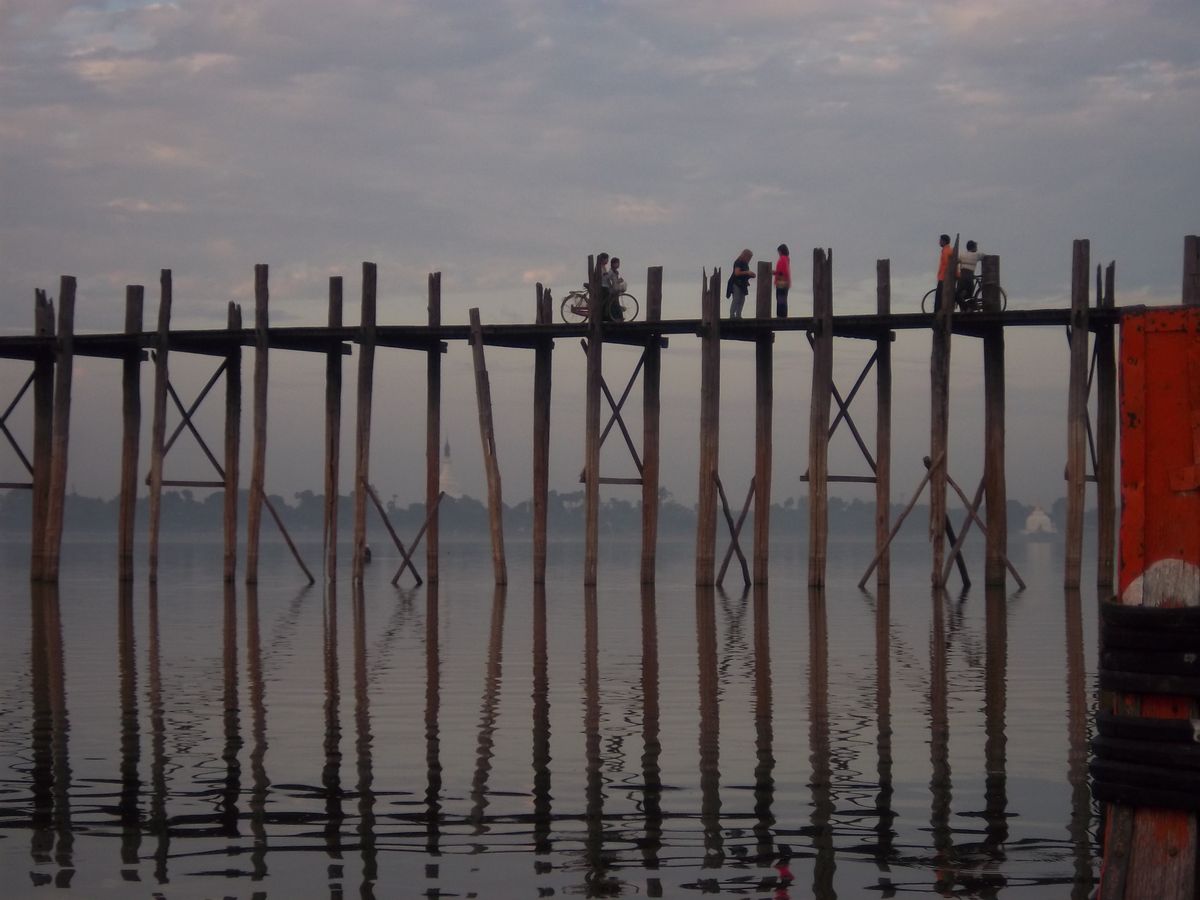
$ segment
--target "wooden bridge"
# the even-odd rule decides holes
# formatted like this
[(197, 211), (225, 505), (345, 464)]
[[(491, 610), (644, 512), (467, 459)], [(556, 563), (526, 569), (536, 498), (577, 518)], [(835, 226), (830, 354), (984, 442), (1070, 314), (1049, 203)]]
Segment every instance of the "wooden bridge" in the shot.
[[(440, 273), (429, 275), (427, 325), (387, 325), (376, 322), (376, 265), (363, 263), (360, 325), (343, 325), (342, 278), (330, 278), (327, 324), (309, 327), (270, 326), (268, 267), (256, 266), (254, 327), (243, 327), (240, 305), (230, 303), (226, 329), (172, 330), (172, 277), (162, 270), (156, 329), (143, 327), (144, 287), (127, 287), (125, 329), (118, 334), (74, 334), (75, 278), (62, 277), (56, 307), (41, 289), (35, 293), (35, 334), (0, 337), (0, 358), (27, 360), (33, 367), (0, 417), (0, 429), (30, 475), (28, 482), (0, 483), (1, 488), (33, 491), (31, 578), (56, 582), (61, 555), (74, 356), (122, 359), (122, 441), (118, 554), (121, 580), (133, 578), (134, 517), (142, 420), (139, 367), (149, 361), (154, 367), (149, 470), (149, 578), (156, 580), (162, 491), (177, 486), (224, 490), (224, 579), (236, 578), (243, 348), (254, 348), (252, 443), (245, 567), (246, 581), (257, 582), (263, 509), (274, 517), (307, 577), (313, 579), (264, 491), (270, 349), (321, 353), (326, 359), (324, 574), (337, 575), (337, 516), (343, 358), (357, 345), (353, 579), (362, 581), (368, 504), (376, 507), (401, 555), (402, 565), (420, 582), (414, 559), (418, 543), (425, 541), (427, 578), (438, 581), (442, 355), (452, 340), (471, 344), (488, 496), (495, 580), (506, 583), (500, 468), (496, 457), (485, 347), (520, 347), (533, 351), (533, 568), (535, 584), (545, 581), (552, 361), (555, 339), (583, 339), (587, 352), (585, 438), (585, 585), (597, 582), (599, 490), (606, 482), (642, 485), (642, 581), (654, 581), (660, 464), (659, 399), (661, 354), (673, 335), (700, 341), (698, 508), (695, 572), (698, 585), (721, 580), (735, 555), (747, 582), (767, 582), (773, 416), (773, 340), (776, 332), (803, 331), (813, 348), (807, 476), (810, 488), (809, 584), (820, 587), (825, 579), (829, 483), (862, 480), (876, 485), (876, 555), (863, 577), (887, 583), (889, 543), (925, 488), (929, 490), (932, 585), (944, 586), (962, 543), (973, 526), (986, 534), (985, 581), (996, 585), (1018, 575), (1007, 559), (1005, 455), (1004, 338), (1009, 327), (1061, 327), (1068, 331), (1070, 351), (1068, 396), (1066, 586), (1080, 585), (1085, 483), (1096, 482), (1099, 523), (1097, 572), (1100, 586), (1113, 585), (1117, 426), (1115, 328), (1123, 312), (1115, 303), (1115, 266), (1096, 267), (1093, 303), (1089, 242), (1074, 242), (1070, 308), (999, 311), (999, 257), (982, 257), (984, 311), (955, 313), (952, 279), (947, 279), (941, 310), (934, 314), (892, 313), (889, 262), (877, 261), (877, 313), (833, 316), (831, 252), (813, 250), (813, 316), (771, 318), (770, 263), (759, 262), (755, 319), (720, 319), (721, 275), (716, 270), (701, 281), (699, 318), (662, 320), (662, 268), (648, 269), (645, 321), (624, 323), (555, 324), (551, 294), (538, 284), (533, 324), (483, 324), (475, 308), (467, 325), (442, 323)], [(376, 348), (395, 348), (426, 353), (426, 522), (408, 545), (395, 533), (369, 481), (373, 375)], [(897, 522), (890, 521), (892, 381), (891, 348), (898, 332), (932, 329), (930, 447), (925, 478)], [(745, 503), (736, 518), (718, 474), (720, 342), (741, 340), (755, 344), (755, 471)], [(979, 338), (984, 345), (985, 476), (972, 497), (951, 476), (947, 458), (951, 338)], [(164, 457), (185, 428), (196, 437), (213, 470), (211, 478), (175, 481), (164, 478)], [(219, 358), (215, 373), (188, 406), (170, 382), (170, 360), (176, 352)], [(874, 352), (851, 388), (843, 394), (832, 378), (835, 338), (874, 342)], [(873, 475), (847, 476), (829, 472), (828, 439), (843, 422), (852, 433)], [(221, 380), (226, 390), (222, 459), (208, 447), (191, 417)], [(603, 348), (610, 343), (643, 348), (636, 370), (618, 398), (603, 377)], [(639, 472), (637, 479), (605, 479), (600, 472), (600, 446), (615, 427), (622, 433)], [(873, 371), (876, 391), (875, 441), (869, 446), (851, 415), (851, 404)], [(1183, 303), (1200, 304), (1200, 238), (1185, 238)], [(6, 423), (32, 387), (32, 451), (27, 454)], [(644, 396), (640, 452), (621, 411), (639, 376)], [(947, 496), (953, 489), (968, 512), (956, 536), (947, 514)], [(716, 548), (719, 518), (726, 522), (730, 542), (718, 573)], [(754, 526), (749, 564), (738, 537), (752, 509)], [(179, 421), (167, 436), (168, 403), (176, 408)], [(1094, 390), (1097, 413), (1094, 428), (1087, 409)], [(590, 290), (600, 290), (589, 263)]]

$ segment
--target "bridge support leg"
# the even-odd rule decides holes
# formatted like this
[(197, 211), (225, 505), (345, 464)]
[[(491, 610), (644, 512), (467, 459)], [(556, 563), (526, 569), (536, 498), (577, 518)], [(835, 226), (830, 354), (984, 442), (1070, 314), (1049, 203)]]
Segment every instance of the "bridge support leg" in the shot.
[[(533, 582), (544, 586), (547, 561), (549, 467), (553, 345), (553, 338), (540, 338), (535, 349), (533, 463)], [(538, 282), (536, 301), (536, 321), (540, 326), (553, 324), (552, 293)]]
[[(773, 424), (773, 333), (764, 333), (757, 338), (755, 346), (756, 366), (756, 425), (754, 495), (753, 583), (762, 585), (768, 583)], [(762, 261), (758, 264), (756, 298), (756, 318), (769, 320), (772, 316), (771, 301), (771, 265), (769, 261)]]
[(821, 587), (825, 585), (828, 533), (828, 453), (831, 395), (832, 391), (832, 251), (813, 250), (813, 365), (809, 433), (809, 461), (808, 466), (810, 495), (808, 587)]
[(364, 261), (362, 272), (362, 287), (357, 396), (354, 541), (352, 571), (352, 581), (361, 585), (363, 579), (366, 547), (366, 492), (369, 476), (370, 438), (372, 406), (373, 372), (376, 338), (376, 265)]
[[(1098, 508), (1097, 583), (1102, 598), (1111, 593), (1114, 585), (1117, 504), (1116, 491), (1117, 415), (1117, 381), (1114, 325), (1105, 323), (1098, 328), (1095, 338), (1097, 401), (1097, 504)], [(1110, 262), (1105, 271), (1103, 292), (1097, 295), (1097, 305), (1110, 310), (1115, 304), (1115, 264)]]
[(268, 315), (269, 288), (267, 265), (255, 264), (255, 343), (253, 440), (248, 512), (247, 516), (246, 583), (257, 584), (262, 515), (265, 493), (265, 473), (267, 430), (267, 411), (269, 362)]
[(169, 370), (168, 365), (169, 336), (172, 298), (172, 270), (165, 269), (160, 272), (160, 300), (158, 314), (155, 359), (155, 378), (151, 434), (149, 484), (149, 581), (156, 584), (161, 523), (161, 505)]
[[(342, 372), (341, 347), (333, 347), (326, 354), (324, 510), (323, 535), (324, 566), (326, 581), (336, 581), (337, 559), (340, 450)], [(329, 278), (328, 323), (330, 328), (341, 328), (343, 323), (343, 280), (341, 276), (333, 276)]]
[[(140, 377), (141, 348), (134, 348), (127, 353), (122, 363), (122, 420), (123, 424), (118, 534), (118, 574), (120, 582), (127, 583), (133, 579), (133, 549), (135, 533), (135, 517), (137, 486), (137, 475), (141, 419)], [(139, 285), (127, 285), (126, 290), (125, 321), (125, 335), (139, 335), (143, 328), (144, 288)]]
[[(662, 337), (653, 334), (647, 341), (644, 353), (643, 386), (643, 439), (641, 584), (654, 584), (655, 577), (659, 508), (660, 459), (660, 397)], [(661, 321), (662, 291), (662, 266), (647, 269), (647, 321), (656, 322)]]
[[(49, 498), (51, 445), (53, 429), (54, 389), (54, 357), (52, 351), (38, 357), (34, 364), (34, 418), (32, 474), (31, 560), (31, 580), (41, 581), (45, 570), (46, 517)], [(35, 331), (39, 337), (52, 337), (55, 333), (54, 307), (42, 289), (35, 292)]]
[[(232, 585), (236, 576), (239, 492), (240, 480), (240, 446), (242, 398), (242, 352), (240, 344), (229, 348), (226, 358), (225, 377), (224, 490), (223, 506), (224, 554), (224, 582)], [(242, 331), (242, 315), (240, 306), (231, 302), (228, 309), (228, 328), (232, 331)]]
[[(987, 524), (985, 559), (985, 585), (1002, 586), (1006, 584), (1007, 532), (1007, 512), (1005, 436), (1005, 339), (1002, 324), (989, 327), (983, 338), (985, 411), (984, 476)], [(997, 256), (987, 255), (982, 258), (983, 302), (986, 311), (999, 311), (999, 260)]]
[[(441, 453), (441, 380), (442, 346), (439, 342), (427, 351), (426, 491), (425, 504), (428, 527), (426, 533), (427, 576), (431, 584), (439, 581), (440, 534), (438, 513), (441, 491), (440, 465)], [(429, 274), (427, 291), (428, 305), (428, 323), (431, 328), (441, 327), (441, 272)]]
[(55, 363), (53, 411), (53, 424), (49, 472), (48, 502), (46, 508), (45, 567), (43, 580), (54, 583), (58, 582), (67, 480), (74, 341), (73, 327), (76, 284), (74, 277), (64, 275), (60, 281), (57, 315), (58, 348)]
[(715, 578), (715, 546), (718, 505), (717, 482), (719, 462), (720, 365), (721, 359), (720, 336), (720, 270), (714, 270), (702, 290), (700, 425), (695, 580), (698, 586), (712, 586)]
[(1064, 584), (1068, 588), (1080, 587), (1081, 571), (1086, 469), (1086, 437), (1088, 346), (1089, 339), (1088, 318), (1089, 240), (1076, 240), (1073, 245), (1067, 438), (1067, 513)]
[[(891, 415), (892, 393), (891, 348), (893, 332), (880, 334), (876, 342), (876, 383), (877, 393), (876, 416), (876, 512), (875, 516), (876, 534), (876, 551), (879, 555), (877, 583), (881, 588), (890, 583), (890, 555), (887, 549), (890, 526)], [(890, 315), (890, 262), (886, 259), (877, 260), (877, 311), (880, 316)]]

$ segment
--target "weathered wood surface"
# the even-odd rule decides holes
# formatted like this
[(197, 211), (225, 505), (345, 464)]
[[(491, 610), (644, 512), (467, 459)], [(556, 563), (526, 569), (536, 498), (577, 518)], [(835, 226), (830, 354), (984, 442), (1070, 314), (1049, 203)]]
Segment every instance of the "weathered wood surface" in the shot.
[[(223, 530), (224, 536), (224, 581), (231, 584), (236, 576), (240, 466), (240, 426), (242, 403), (242, 353), (241, 346), (230, 348), (225, 363), (226, 402), (225, 407), (224, 466)], [(240, 329), (242, 325), (241, 307), (231, 302), (228, 308), (228, 321), (230, 329)]]
[(949, 424), (949, 393), (951, 342), (956, 278), (951, 274), (957, 271), (958, 243), (956, 238), (944, 283), (940, 305), (934, 316), (931, 356), (931, 422), (930, 457), (934, 462), (930, 475), (930, 507), (929, 536), (932, 547), (931, 583), (935, 589), (944, 586), (943, 574), (945, 562), (945, 534)]
[[(120, 503), (118, 525), (118, 579), (122, 582), (131, 581), (134, 570), (133, 552), (135, 533), (138, 459), (140, 446), (141, 419), (140, 367), (142, 352), (139, 348), (130, 352), (122, 362), (122, 441), (120, 487)], [(126, 287), (125, 334), (140, 334), (143, 329), (144, 290), (141, 285), (130, 285)]]
[[(34, 362), (34, 411), (31, 516), (31, 579), (40, 581), (45, 569), (46, 516), (49, 496), (49, 470), (53, 429), (54, 357), (52, 347), (36, 356)], [(37, 290), (35, 294), (35, 331), (38, 337), (49, 340), (55, 335), (54, 307), (43, 290)]]
[(148, 573), (151, 584), (156, 582), (161, 522), (161, 501), (164, 472), (164, 454), (169, 373), (168, 362), (168, 353), (170, 345), (170, 325), (172, 298), (172, 272), (165, 269), (160, 272), (160, 295), (154, 356), (155, 368), (150, 457), (148, 513), (149, 521)]
[(812, 387), (810, 404), (808, 469), (810, 498), (809, 509), (809, 540), (808, 587), (824, 586), (828, 538), (828, 455), (833, 356), (832, 307), (832, 253), (818, 248), (813, 250), (813, 329), (811, 333), (813, 349)]
[[(1116, 490), (1118, 437), (1115, 326), (1106, 323), (1096, 326), (1095, 336), (1097, 417), (1096, 427), (1098, 532), (1097, 537), (1097, 580), (1101, 598), (1111, 594), (1115, 580), (1117, 499)], [(1104, 272), (1103, 293), (1098, 292), (1097, 306), (1105, 311), (1115, 306), (1115, 263), (1109, 263)]]
[[(661, 407), (661, 362), (662, 338), (656, 333), (646, 340), (643, 356), (643, 417), (642, 516), (641, 583), (645, 585), (654, 583), (655, 577), (659, 511)], [(661, 322), (663, 267), (651, 267), (647, 269), (646, 320), (651, 323)]]
[[(550, 460), (553, 338), (546, 338), (536, 347), (534, 360), (532, 481), (533, 487), (533, 580), (535, 584), (545, 584), (548, 549), (548, 536), (547, 527)], [(547, 325), (553, 322), (553, 306), (551, 292), (539, 282), (536, 286), (536, 320), (538, 324)]]
[(712, 586), (715, 578), (715, 547), (717, 516), (717, 479), (719, 472), (719, 449), (721, 334), (720, 304), (721, 272), (716, 269), (702, 284), (702, 308), (699, 447), (695, 573), (696, 585)]
[(359, 349), (356, 422), (354, 542), (352, 568), (352, 582), (362, 583), (367, 545), (366, 526), (366, 487), (369, 482), (370, 442), (373, 394), (374, 361), (377, 329), (376, 312), (377, 270), (374, 263), (364, 262), (362, 268), (361, 311), (359, 331)]
[[(436, 583), (440, 578), (440, 534), (438, 508), (441, 492), (441, 421), (442, 347), (440, 343), (429, 348), (426, 357), (426, 472), (425, 501), (427, 517), (426, 558), (427, 574), (430, 581)], [(428, 326), (433, 329), (441, 327), (441, 272), (435, 272), (428, 275), (427, 296)]]
[(1066, 477), (1067, 481), (1067, 517), (1065, 539), (1064, 583), (1067, 588), (1079, 588), (1081, 578), (1085, 490), (1086, 482), (1086, 439), (1088, 347), (1089, 339), (1088, 325), (1089, 241), (1076, 239), (1073, 246), (1071, 304), (1069, 384), (1068, 388)]
[(584, 484), (585, 528), (585, 552), (583, 581), (586, 586), (596, 585), (598, 576), (600, 453), (600, 408), (602, 381), (603, 316), (597, 313), (603, 306), (600, 268), (589, 256), (588, 271), (589, 316), (587, 327), (585, 402)]
[[(876, 465), (875, 474), (876, 496), (875, 525), (876, 536), (875, 547), (878, 556), (877, 583), (881, 588), (890, 583), (889, 527), (891, 487), (891, 452), (892, 384), (891, 349), (893, 334), (889, 332), (876, 338)], [(877, 313), (882, 317), (890, 315), (891, 299), (890, 260), (881, 259), (876, 262), (877, 296)]]
[[(985, 424), (984, 429), (984, 482), (987, 522), (985, 556), (985, 585), (1004, 585), (1006, 581), (1005, 563), (1007, 555), (1007, 537), (1008, 533), (1005, 440), (1005, 342), (1003, 326), (996, 325), (989, 328), (983, 339)], [(998, 310), (1000, 305), (1000, 284), (999, 257), (986, 254), (982, 259), (983, 301), (985, 309)]]
[[(324, 487), (325, 491), (323, 511), (323, 563), (325, 576), (328, 581), (335, 581), (337, 572), (338, 508), (339, 493), (342, 367), (340, 348), (332, 348), (326, 353)], [(341, 328), (343, 319), (343, 280), (341, 276), (333, 276), (329, 278), (328, 322), (330, 329)]]
[(507, 575), (502, 516), (503, 507), (501, 478), (496, 451), (490, 386), (481, 335), (479, 308), (472, 308), (469, 312), (472, 330), (476, 339), (472, 341), (472, 349), (481, 440), (487, 486), (487, 495), (495, 585), (507, 585)]
[(57, 315), (57, 329), (58, 349), (55, 365), (53, 418), (50, 457), (48, 499), (46, 508), (44, 581), (58, 582), (67, 483), (71, 401), (73, 378), (74, 323), (76, 280), (70, 276), (63, 276), (60, 281)]
[[(760, 334), (755, 341), (755, 371), (756, 375), (755, 416), (754, 531), (753, 556), (753, 584), (764, 584), (768, 582), (772, 460), (773, 452), (773, 334)], [(762, 261), (758, 264), (756, 294), (756, 318), (770, 320), (772, 313), (772, 267), (770, 261)]]
[(255, 264), (255, 359), (253, 377), (253, 410), (251, 468), (247, 516), (246, 583), (257, 584), (263, 501), (265, 494), (265, 468), (266, 464), (269, 358), (269, 345), (267, 341), (269, 289), (267, 265)]

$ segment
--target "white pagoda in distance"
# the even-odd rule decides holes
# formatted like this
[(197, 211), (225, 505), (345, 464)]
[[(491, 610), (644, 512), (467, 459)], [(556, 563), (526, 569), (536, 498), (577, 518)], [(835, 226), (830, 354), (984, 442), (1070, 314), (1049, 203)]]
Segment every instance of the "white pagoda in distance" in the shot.
[(450, 498), (461, 498), (462, 494), (453, 472), (451, 464), (450, 446), (448, 438), (445, 443), (440, 467), (439, 490)]

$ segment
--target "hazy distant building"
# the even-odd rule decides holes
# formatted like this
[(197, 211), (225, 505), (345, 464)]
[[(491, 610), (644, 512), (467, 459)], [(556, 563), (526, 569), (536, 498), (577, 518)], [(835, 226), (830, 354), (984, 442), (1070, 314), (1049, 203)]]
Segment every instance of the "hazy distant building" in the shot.
[(439, 490), (451, 498), (459, 498), (463, 496), (452, 469), (450, 445), (447, 438), (445, 444), (440, 469)]

